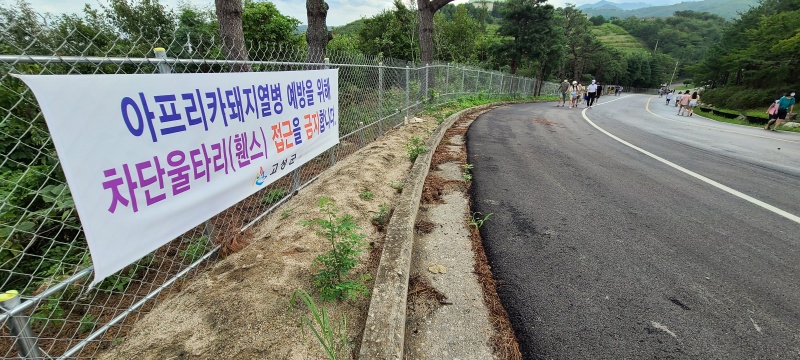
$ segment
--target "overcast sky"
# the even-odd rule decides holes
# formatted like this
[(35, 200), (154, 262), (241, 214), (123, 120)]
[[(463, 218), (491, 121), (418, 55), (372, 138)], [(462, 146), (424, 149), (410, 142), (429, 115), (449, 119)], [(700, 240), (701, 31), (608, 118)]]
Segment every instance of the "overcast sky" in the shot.
[[(374, 16), (383, 10), (392, 8), (393, 0), (326, 0), (330, 7), (326, 23), (331, 26), (340, 26), (361, 18)], [(26, 0), (38, 12), (49, 12), (54, 14), (65, 13), (80, 13), (85, 2), (97, 7), (98, 0)], [(305, 24), (306, 20), (305, 1), (299, 0), (272, 0), (282, 14), (296, 18)], [(159, 0), (162, 4), (175, 8), (181, 3), (188, 3), (201, 8), (214, 9), (214, 0)], [(567, 2), (579, 5), (598, 2), (600, 0), (550, 0), (548, 3), (557, 7), (563, 7)], [(672, 1), (666, 0), (655, 1), (651, 0), (614, 0), (614, 2), (648, 2), (661, 4)], [(9, 4), (14, 0), (0, 0), (0, 3)], [(467, 2), (467, 0), (455, 0), (454, 4)], [(99, 1), (105, 3), (105, 0)]]

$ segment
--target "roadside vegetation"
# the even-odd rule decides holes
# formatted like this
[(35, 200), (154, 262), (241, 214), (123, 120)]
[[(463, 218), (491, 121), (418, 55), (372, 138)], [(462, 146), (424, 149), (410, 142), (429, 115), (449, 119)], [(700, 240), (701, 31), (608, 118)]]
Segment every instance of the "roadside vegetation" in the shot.
[(704, 91), (703, 100), (721, 108), (741, 110), (767, 108), (771, 102), (779, 98), (787, 92), (800, 90), (800, 60), (797, 56), (800, 52), (800, 9), (800, 0), (763, 0), (726, 27), (721, 38), (714, 45), (703, 59), (689, 69), (696, 84), (707, 84), (712, 89)]

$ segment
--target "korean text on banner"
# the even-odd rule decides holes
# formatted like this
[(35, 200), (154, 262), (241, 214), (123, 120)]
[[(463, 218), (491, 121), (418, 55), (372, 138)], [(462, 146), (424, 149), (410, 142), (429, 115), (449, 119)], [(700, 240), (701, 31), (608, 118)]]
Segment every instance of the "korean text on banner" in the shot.
[(34, 91), (47, 123), (85, 231), (95, 270), (94, 284), (121, 269), (290, 172), (339, 143), (338, 69), (308, 71), (192, 74), (83, 75), (16, 75)]

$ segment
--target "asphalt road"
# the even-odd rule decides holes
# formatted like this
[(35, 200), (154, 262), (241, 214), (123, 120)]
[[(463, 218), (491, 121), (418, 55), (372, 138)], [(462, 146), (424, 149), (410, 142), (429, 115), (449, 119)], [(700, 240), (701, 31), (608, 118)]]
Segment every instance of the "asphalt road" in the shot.
[(603, 96), (600, 104), (587, 111), (557, 107), (553, 103), (521, 104), (501, 107), (484, 114), (471, 125), (467, 140), (469, 163), (473, 164), (473, 211), (493, 213), (481, 231), (500, 295), (511, 319), (526, 359), (800, 359), (800, 135), (720, 123), (697, 117), (680, 117), (657, 96), (630, 95), (617, 97)]

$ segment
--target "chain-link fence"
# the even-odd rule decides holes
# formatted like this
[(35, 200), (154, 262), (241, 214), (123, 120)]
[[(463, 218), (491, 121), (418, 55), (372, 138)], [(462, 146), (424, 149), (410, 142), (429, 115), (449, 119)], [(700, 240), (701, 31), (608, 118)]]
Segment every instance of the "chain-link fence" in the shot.
[[(387, 130), (403, 124), (405, 118), (419, 113), (425, 106), (450, 102), (466, 95), (527, 96), (538, 90), (541, 94), (555, 94), (557, 85), (482, 69), (444, 63), (426, 65), (347, 52), (329, 52), (327, 63), (308, 62), (307, 48), (255, 45), (248, 48), (248, 61), (227, 61), (218, 41), (175, 34), (134, 37), (107, 31), (97, 31), (80, 23), (51, 25), (13, 21), (0, 24), (0, 219), (0, 289), (19, 292), (3, 294), (0, 318), (0, 354), (5, 358), (93, 358), (101, 350), (121, 340), (137, 319), (147, 313), (159, 298), (223, 253), (237, 250), (246, 242), (248, 228), (333, 164), (381, 136)], [(91, 288), (87, 285), (93, 269), (84, 234), (43, 116), (31, 91), (22, 82), (8, 74), (136, 74), (229, 72), (244, 64), (251, 71), (276, 71), (318, 69), (325, 66), (339, 69), (340, 145), (174, 240)]]

